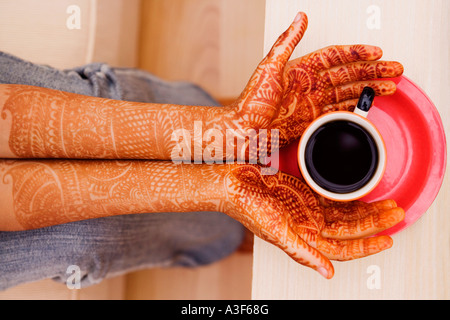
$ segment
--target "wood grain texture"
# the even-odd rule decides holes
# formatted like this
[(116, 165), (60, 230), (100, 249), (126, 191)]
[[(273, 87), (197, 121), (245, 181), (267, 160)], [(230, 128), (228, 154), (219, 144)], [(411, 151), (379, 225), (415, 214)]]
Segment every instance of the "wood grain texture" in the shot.
[(126, 288), (125, 292), (127, 300), (163, 300), (167, 299), (172, 300), (217, 300), (250, 299), (251, 295), (251, 289), (252, 255), (247, 253), (240, 253), (238, 252), (216, 263), (206, 266), (195, 268), (191, 268), (149, 269), (132, 273), (127, 276)]
[[(363, 259), (335, 264), (335, 275), (333, 279), (327, 280), (290, 260), (282, 251), (255, 238), (252, 299), (450, 299), (450, 277), (448, 273), (450, 266), (450, 218), (448, 214), (450, 183), (447, 173), (437, 198), (427, 212), (413, 225), (404, 231), (393, 236), (394, 246), (385, 252)], [(294, 58), (329, 45), (361, 43), (381, 46), (384, 52), (383, 60), (399, 60), (404, 66), (406, 75), (423, 89), (435, 104), (441, 116), (447, 137), (449, 136), (450, 116), (448, 105), (450, 101), (450, 79), (448, 71), (450, 66), (449, 39), (450, 24), (446, 16), (450, 9), (450, 2), (443, 0), (386, 1), (322, 0), (266, 0), (265, 53), (269, 50), (276, 38), (288, 26), (298, 10), (308, 14), (309, 26), (305, 36), (294, 53)], [(367, 24), (374, 10), (379, 10), (379, 29), (370, 29)], [(381, 274), (380, 288), (371, 287), (370, 278), (375, 267)]]
[(203, 87), (215, 97), (221, 99), (234, 98), (240, 94), (260, 60), (263, 48), (264, 8), (264, 0), (249, 0), (245, 1), (233, 0), (173, 0), (169, 1), (159, 0), (147, 0), (142, 2), (140, 44), (139, 67), (167, 80), (181, 80), (194, 82)]
[[(19, 56), (23, 59), (38, 63), (48, 64), (58, 68), (68, 68), (83, 64), (87, 62), (89, 54), (93, 49), (91, 40), (91, 36), (95, 30), (94, 22), (96, 17), (89, 15), (95, 5), (94, 1), (82, 0), (76, 2), (68, 0), (61, 1), (53, 0), (38, 2), (27, 0), (0, 2), (0, 50)], [(79, 29), (68, 29), (66, 22), (70, 15), (65, 12), (70, 5), (76, 5), (79, 10)]]
[(4, 291), (0, 291), (0, 299), (3, 300), (121, 300), (125, 299), (126, 276), (119, 276), (108, 279), (98, 284), (82, 289), (69, 289), (65, 284), (56, 282), (50, 279), (43, 280), (35, 282), (23, 284)]
[[(138, 37), (140, 0), (47, 0), (43, 1), (23, 0), (16, 1), (0, 1), (0, 50), (17, 56), (23, 59), (36, 63), (49, 65), (56, 68), (73, 68), (85, 64), (95, 62), (104, 62), (116, 67), (136, 67), (137, 61), (137, 45)], [(75, 28), (71, 25), (75, 20), (79, 23)]]

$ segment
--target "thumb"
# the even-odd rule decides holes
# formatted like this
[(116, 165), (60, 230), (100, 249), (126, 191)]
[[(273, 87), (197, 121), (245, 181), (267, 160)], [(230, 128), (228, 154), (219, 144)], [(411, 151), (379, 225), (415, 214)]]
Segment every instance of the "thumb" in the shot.
[(270, 61), (276, 61), (284, 65), (289, 59), (291, 55), (295, 48), (302, 38), (307, 28), (308, 20), (306, 14), (302, 12), (299, 12), (292, 23), (289, 27), (284, 33), (280, 35), (269, 52), (266, 59)]
[(296, 46), (300, 41), (307, 27), (307, 18), (305, 13), (299, 12), (290, 26), (277, 40), (266, 57), (259, 64), (237, 101), (237, 111), (241, 119), (244, 115), (248, 118), (246, 120), (251, 128), (265, 128), (270, 122), (277, 109), (278, 102), (281, 98), (282, 88), (281, 81), (284, 68)]

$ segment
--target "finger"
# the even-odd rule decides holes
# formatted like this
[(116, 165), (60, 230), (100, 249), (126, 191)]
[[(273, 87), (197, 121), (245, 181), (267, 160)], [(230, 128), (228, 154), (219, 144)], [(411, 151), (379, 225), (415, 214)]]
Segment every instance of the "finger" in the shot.
[(359, 98), (364, 88), (364, 87), (368, 86), (374, 89), (376, 95), (379, 96), (391, 95), (395, 93), (396, 89), (396, 85), (393, 81), (381, 80), (374, 80), (370, 81), (363, 81), (351, 83), (327, 89), (324, 93), (325, 104), (333, 104), (341, 102), (347, 100)]
[(324, 277), (328, 279), (332, 278), (334, 274), (334, 269), (329, 259), (302, 239), (296, 231), (291, 227), (294, 223), (291, 215), (283, 215), (276, 211), (271, 214), (267, 213), (269, 216), (278, 217), (271, 224), (270, 228), (265, 227), (254, 231), (255, 235), (269, 242), (283, 250), (291, 258), (298, 263), (311, 268), (317, 271)]
[(295, 48), (302, 38), (307, 28), (308, 20), (306, 14), (300, 11), (295, 18), (294, 21), (286, 31), (277, 39), (266, 58), (269, 61), (275, 61), (279, 62), (284, 66), (289, 59), (291, 55)]
[(346, 111), (353, 112), (356, 107), (357, 104), (359, 99), (351, 99), (339, 103), (327, 105), (321, 109), (321, 114), (329, 113), (328, 112), (342, 111)]
[(328, 222), (322, 230), (321, 234), (323, 237), (335, 239), (352, 239), (370, 236), (385, 230), (395, 225), (404, 219), (405, 216), (404, 209), (397, 207), (389, 209), (379, 209), (375, 206), (371, 206), (363, 209), (362, 217), (360, 219), (346, 220), (348, 221), (340, 220), (332, 222)]
[(303, 240), (288, 226), (288, 232), (290, 235), (282, 246), (278, 246), (281, 248), (295, 261), (303, 265), (311, 268), (320, 273), (324, 277), (328, 279), (332, 278), (334, 274), (334, 268), (332, 264), (327, 257), (320, 252), (314, 248), (310, 246)]
[(391, 247), (393, 243), (392, 239), (388, 236), (380, 236), (378, 237), (366, 238), (362, 239), (350, 240), (322, 239), (318, 239), (317, 249), (331, 260), (346, 261), (361, 258), (378, 253)]
[(372, 61), (380, 59), (383, 54), (381, 48), (375, 46), (365, 45), (335, 45), (320, 49), (307, 55), (300, 60), (309, 64), (316, 70), (319, 71), (328, 69), (332, 67), (360, 61)]
[(331, 68), (320, 72), (321, 77), (326, 87), (336, 86), (358, 81), (386, 78), (393, 78), (402, 75), (404, 70), (402, 64), (392, 61), (366, 61), (364, 62), (360, 62), (352, 63)]
[[(239, 111), (250, 114), (261, 113), (261, 103), (250, 104), (246, 101), (257, 101), (262, 102), (265, 117), (264, 121), (268, 121), (276, 110), (275, 106), (278, 104), (282, 90), (281, 81), (283, 70), (293, 51), (303, 36), (306, 30), (308, 21), (306, 14), (299, 12), (294, 21), (290, 26), (276, 41), (266, 57), (260, 63), (250, 79), (246, 87), (240, 97)], [(267, 90), (272, 94), (266, 94)], [(256, 105), (256, 110), (252, 107)]]
[(337, 221), (349, 221), (361, 219), (372, 213), (377, 210), (388, 210), (397, 207), (396, 201), (392, 200), (384, 200), (368, 203), (360, 201), (342, 202), (335, 201), (327, 199), (320, 199), (321, 205), (325, 208), (324, 213), (325, 219), (327, 223), (331, 223)]

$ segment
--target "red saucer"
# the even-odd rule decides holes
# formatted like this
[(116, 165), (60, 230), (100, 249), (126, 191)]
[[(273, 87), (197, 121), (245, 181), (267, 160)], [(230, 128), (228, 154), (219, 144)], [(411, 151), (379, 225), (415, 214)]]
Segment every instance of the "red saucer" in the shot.
[[(379, 185), (369, 194), (360, 200), (367, 202), (393, 198), (405, 211), (405, 220), (380, 234), (391, 235), (405, 229), (419, 219), (428, 209), (433, 202), (439, 191), (443, 180), (446, 164), (446, 141), (443, 125), (439, 114), (433, 103), (419, 87), (406, 77), (402, 76), (393, 80), (397, 85), (397, 91), (393, 96), (381, 97), (376, 97), (368, 117), (379, 130), (385, 141), (387, 152), (387, 164), (385, 173)], [(279, 170), (299, 177), (300, 173), (297, 163), (297, 154), (298, 140), (288, 146), (280, 150), (279, 161)]]

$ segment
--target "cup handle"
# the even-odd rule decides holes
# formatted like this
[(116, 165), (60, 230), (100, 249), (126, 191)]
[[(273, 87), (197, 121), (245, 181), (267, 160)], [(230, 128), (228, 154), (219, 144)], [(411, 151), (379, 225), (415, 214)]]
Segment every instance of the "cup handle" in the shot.
[(375, 98), (375, 90), (370, 87), (364, 87), (364, 88), (360, 96), (359, 100), (355, 109), (354, 112), (355, 113), (366, 118)]

